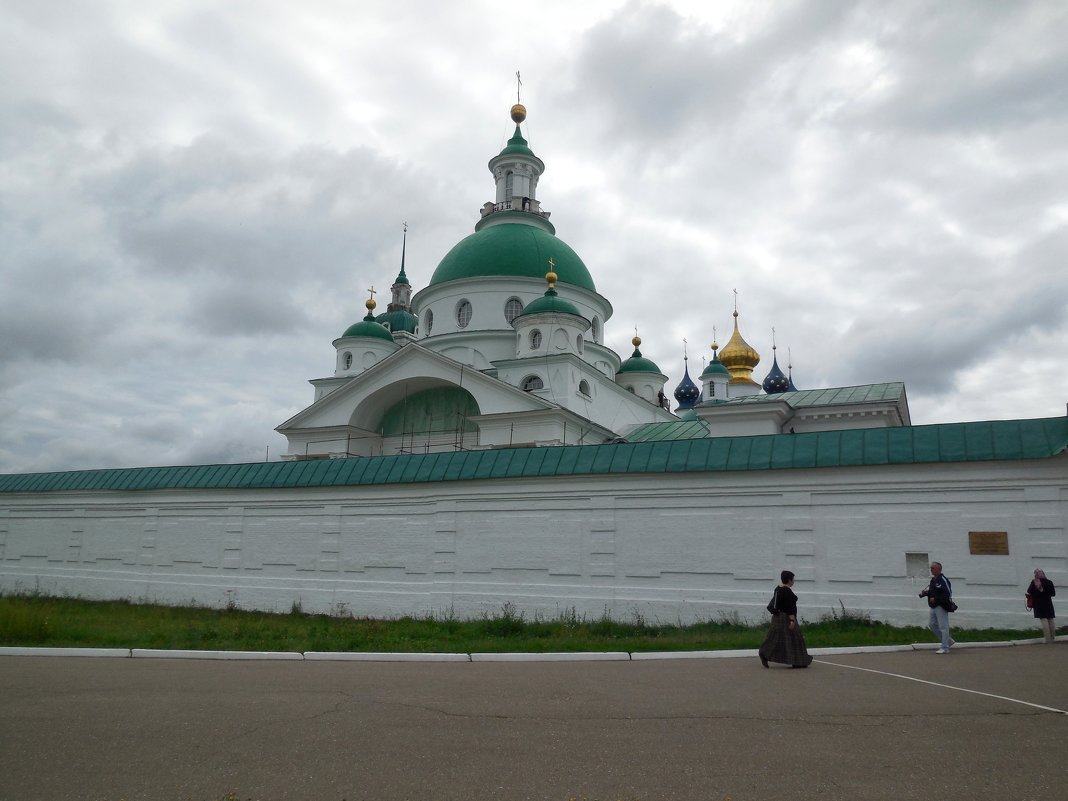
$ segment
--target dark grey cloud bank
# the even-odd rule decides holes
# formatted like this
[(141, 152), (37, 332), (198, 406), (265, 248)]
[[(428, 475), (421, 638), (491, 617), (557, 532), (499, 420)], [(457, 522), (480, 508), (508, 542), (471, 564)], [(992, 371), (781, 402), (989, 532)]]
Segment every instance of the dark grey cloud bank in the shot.
[(789, 347), (801, 387), (905, 380), (915, 422), (1062, 414), (1068, 393), (1062, 362), (1068, 335), (1067, 73), (1068, 12), (1062, 4), (843, 4), (819, 2), (755, 5), (661, 3), (543, 4), (534, 15), (488, 3), (445, 10), (438, 4), (226, 4), (55, 6), (17, 3), (0, 25), (0, 192), (0, 471), (262, 459), (284, 444), (272, 429), (311, 399), (306, 380), (332, 371), (332, 339), (362, 314), (366, 287), (387, 288), (399, 264), (401, 221), (409, 221), (408, 273), (416, 288), (425, 285), (442, 254), (470, 231), (493, 186), (484, 164), (509, 135), (513, 69), (523, 67), (528, 139), (548, 166), (540, 191), (561, 236), (581, 254), (617, 311), (607, 330), (610, 344), (625, 354), (636, 324), (649, 355), (678, 383), (686, 337), (695, 374), (715, 330), (722, 345), (729, 336), (735, 287), (743, 334), (764, 356), (758, 375), (770, 368), (773, 325), (783, 367)]

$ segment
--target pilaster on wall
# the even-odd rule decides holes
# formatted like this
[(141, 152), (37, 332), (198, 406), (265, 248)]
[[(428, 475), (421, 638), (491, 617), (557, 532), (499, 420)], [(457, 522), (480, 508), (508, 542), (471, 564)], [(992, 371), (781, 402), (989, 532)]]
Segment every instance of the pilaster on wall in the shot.
[(144, 511), (140, 549), (137, 559), (137, 564), (143, 568), (152, 566), (155, 562), (155, 555), (159, 530), (159, 507), (147, 507)]
[(592, 579), (614, 578), (616, 574), (616, 498), (612, 496), (603, 496), (592, 499), (589, 518), (583, 550), (584, 560), (584, 572)]

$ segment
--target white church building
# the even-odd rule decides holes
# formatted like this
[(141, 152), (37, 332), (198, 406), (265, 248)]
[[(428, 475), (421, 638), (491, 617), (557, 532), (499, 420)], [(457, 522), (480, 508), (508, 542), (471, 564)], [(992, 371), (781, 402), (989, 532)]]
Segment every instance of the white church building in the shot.
[(312, 403), (276, 428), (289, 442), (282, 462), (0, 475), (0, 589), (287, 611), (297, 601), (306, 611), (378, 616), (493, 613), (507, 603), (530, 615), (578, 614), (686, 622), (733, 613), (756, 622), (781, 569), (794, 570), (804, 618), (847, 607), (893, 623), (924, 623), (926, 604), (916, 596), (936, 558), (954, 581), (958, 626), (1029, 626), (1022, 598), (1033, 567), (1041, 565), (1056, 584), (1068, 582), (1068, 417), (912, 426), (903, 383), (798, 390), (776, 361), (760, 383), (752, 377), (761, 357), (741, 336), (736, 307), (733, 333), (695, 382), (687, 372), (668, 403), (663, 372), (639, 350), (624, 359), (603, 343), (612, 308), (579, 255), (559, 238), (538, 193), (545, 166), (521, 133), (527, 110), (518, 104), (510, 110), (516, 133), (488, 164), (495, 186), (471, 233), (443, 256), (426, 287), (413, 294), (402, 259), (386, 311), (376, 315), (373, 293), (364, 316), (334, 340), (334, 374), (314, 379)]

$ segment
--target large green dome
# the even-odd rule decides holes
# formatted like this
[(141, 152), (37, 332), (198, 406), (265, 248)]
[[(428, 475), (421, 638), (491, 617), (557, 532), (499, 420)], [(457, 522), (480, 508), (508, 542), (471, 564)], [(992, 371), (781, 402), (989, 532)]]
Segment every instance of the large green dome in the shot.
[(559, 283), (573, 285), (596, 292), (594, 282), (586, 266), (575, 252), (562, 240), (542, 229), (520, 223), (502, 223), (486, 227), (463, 239), (449, 251), (439, 264), (430, 281), (431, 285), (459, 279), (477, 277), (529, 277), (543, 279), (549, 270), (549, 258), (553, 260)]

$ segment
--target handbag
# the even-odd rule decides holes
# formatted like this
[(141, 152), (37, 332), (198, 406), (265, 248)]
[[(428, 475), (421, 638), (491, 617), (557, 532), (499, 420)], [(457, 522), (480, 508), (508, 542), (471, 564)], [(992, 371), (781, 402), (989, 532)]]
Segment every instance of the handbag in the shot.
[(1028, 610), (1033, 610), (1034, 607), (1033, 602), (1033, 595), (1029, 592), (1025, 594), (1025, 605)]
[(769, 613), (773, 615), (778, 612), (777, 605), (777, 598), (778, 588), (776, 588), (766, 608)]

